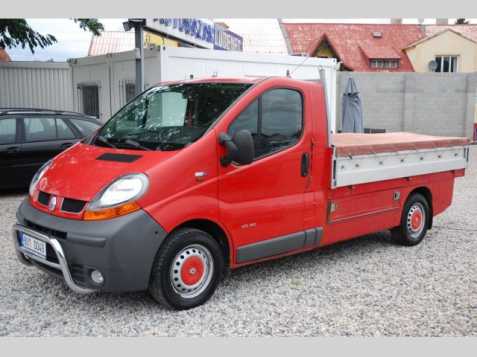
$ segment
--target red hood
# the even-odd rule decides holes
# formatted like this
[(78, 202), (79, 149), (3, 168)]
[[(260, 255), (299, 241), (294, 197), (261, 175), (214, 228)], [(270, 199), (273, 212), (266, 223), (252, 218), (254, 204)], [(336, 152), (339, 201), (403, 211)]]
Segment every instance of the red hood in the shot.
[[(83, 144), (79, 143), (61, 154), (54, 159), (52, 164), (38, 184), (39, 189), (48, 193), (63, 197), (71, 198), (86, 201), (90, 201), (106, 186), (116, 178), (131, 173), (145, 173), (146, 170), (160, 163), (177, 154), (177, 151), (148, 151), (113, 149)], [(133, 162), (124, 162), (99, 160), (96, 158), (106, 153), (137, 155), (142, 156)]]

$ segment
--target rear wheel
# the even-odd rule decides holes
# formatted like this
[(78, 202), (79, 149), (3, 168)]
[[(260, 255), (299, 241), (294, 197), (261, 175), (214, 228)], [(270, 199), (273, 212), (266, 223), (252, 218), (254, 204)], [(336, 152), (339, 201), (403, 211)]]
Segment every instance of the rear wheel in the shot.
[(400, 244), (408, 246), (413, 246), (419, 244), (423, 239), (426, 234), (430, 217), (430, 213), (429, 204), (423, 195), (416, 193), (410, 196), (404, 207), (401, 219), (401, 225), (392, 230), (393, 240)]
[(171, 234), (160, 249), (154, 263), (149, 288), (150, 293), (156, 301), (170, 308), (181, 310), (191, 308), (203, 304), (212, 296), (224, 271), (224, 258), (219, 244), (206, 232), (191, 228), (182, 228)]

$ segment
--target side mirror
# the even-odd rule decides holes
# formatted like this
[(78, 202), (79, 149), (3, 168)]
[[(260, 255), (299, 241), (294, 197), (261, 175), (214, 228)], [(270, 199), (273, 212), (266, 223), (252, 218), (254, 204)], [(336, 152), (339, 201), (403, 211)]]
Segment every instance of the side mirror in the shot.
[(227, 153), (221, 159), (221, 163), (224, 167), (228, 165), (232, 162), (235, 162), (241, 165), (249, 164), (253, 161), (255, 153), (254, 150), (254, 144), (252, 135), (249, 130), (239, 130), (232, 138), (227, 134), (222, 132), (219, 136), (219, 143), (227, 148)]

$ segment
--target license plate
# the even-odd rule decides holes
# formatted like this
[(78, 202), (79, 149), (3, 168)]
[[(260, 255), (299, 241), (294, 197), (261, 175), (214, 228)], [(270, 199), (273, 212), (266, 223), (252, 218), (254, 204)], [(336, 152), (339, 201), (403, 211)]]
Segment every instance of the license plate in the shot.
[(20, 243), (23, 248), (29, 252), (43, 258), (46, 258), (46, 243), (42, 241), (32, 237), (24, 233), (21, 233), (21, 236)]

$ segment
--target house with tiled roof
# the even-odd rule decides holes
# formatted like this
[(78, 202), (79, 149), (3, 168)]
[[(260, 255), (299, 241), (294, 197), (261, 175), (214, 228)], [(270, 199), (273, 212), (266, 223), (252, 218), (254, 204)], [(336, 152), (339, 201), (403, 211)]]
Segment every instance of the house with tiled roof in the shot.
[(404, 72), (408, 71), (427, 72), (472, 72), (477, 71), (477, 25), (412, 25), (398, 23), (386, 24), (347, 24), (325, 23), (283, 23), (291, 54), (319, 57), (334, 57), (341, 63), (341, 70), (368, 72)]
[(461, 72), (477, 72), (477, 26), (457, 26), (430, 26), (425, 28), (426, 36), (408, 45), (404, 50), (412, 63), (416, 72), (440, 72), (444, 73)]
[(422, 31), (419, 25), (385, 24), (343, 24), (321, 23), (284, 23), (283, 25), (286, 30), (292, 53), (296, 55), (304, 55), (320, 57), (335, 57), (341, 64), (343, 70), (356, 71), (388, 71), (392, 72), (407, 71), (413, 71), (412, 65), (403, 49), (409, 44), (418, 40), (423, 37)]

